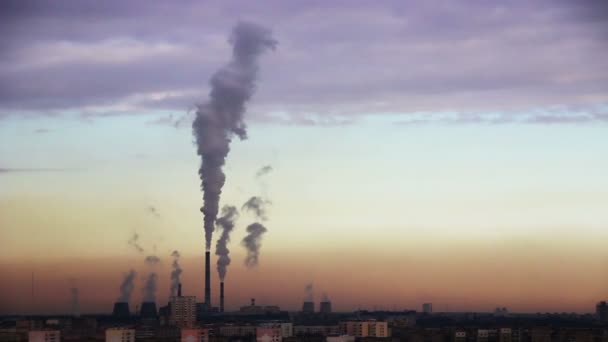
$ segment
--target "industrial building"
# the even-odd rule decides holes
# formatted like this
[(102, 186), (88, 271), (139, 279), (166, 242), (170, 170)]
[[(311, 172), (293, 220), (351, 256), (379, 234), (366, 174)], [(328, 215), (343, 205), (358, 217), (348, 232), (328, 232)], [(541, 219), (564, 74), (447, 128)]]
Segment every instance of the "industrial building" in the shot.
[(425, 303), (423, 304), (422, 305), (422, 309), (423, 313), (428, 314), (432, 314), (433, 310), (432, 305), (432, 303)]
[(135, 342), (135, 330), (126, 328), (110, 328), (105, 331), (105, 342)]

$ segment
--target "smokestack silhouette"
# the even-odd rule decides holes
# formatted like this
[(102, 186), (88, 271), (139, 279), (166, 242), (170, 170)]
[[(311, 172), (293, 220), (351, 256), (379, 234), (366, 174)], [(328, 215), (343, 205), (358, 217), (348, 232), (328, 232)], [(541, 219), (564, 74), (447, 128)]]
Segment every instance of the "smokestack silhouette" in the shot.
[(177, 296), (180, 297), (182, 296), (182, 285), (180, 282), (178, 285), (178, 289)]
[(219, 208), (219, 200), (225, 180), (225, 175), (222, 169), (229, 151), (231, 142), (234, 135), (238, 136), (241, 140), (247, 138), (246, 126), (242, 118), (246, 110), (245, 104), (253, 95), (257, 78), (258, 64), (258, 58), (263, 52), (276, 46), (276, 41), (272, 39), (270, 30), (253, 23), (239, 22), (232, 31), (230, 42), (233, 46), (232, 59), (228, 64), (215, 72), (210, 81), (211, 89), (208, 102), (198, 106), (195, 119), (192, 126), (197, 148), (197, 152), (201, 157), (201, 164), (199, 169), (204, 205), (201, 209), (204, 215), (205, 245), (206, 251), (210, 251), (212, 235)]
[(305, 295), (302, 310), (302, 312), (307, 313), (314, 313), (314, 298), (313, 283), (310, 283), (305, 286)]
[(260, 223), (256, 222), (249, 225), (246, 229), (248, 234), (242, 241), (242, 245), (246, 247), (247, 251), (247, 255), (245, 261), (245, 265), (250, 268), (257, 266), (259, 258), (259, 251), (261, 247), (261, 241), (262, 235), (268, 230)]
[(173, 258), (172, 267), (171, 277), (171, 281), (170, 296), (175, 296), (176, 292), (181, 285), (180, 282), (180, 278), (182, 271), (182, 270), (179, 264), (180, 254), (177, 250), (175, 250), (170, 254)]
[(130, 270), (129, 272), (125, 274), (122, 282), (120, 288), (120, 295), (117, 301), (118, 302), (128, 303), (130, 300), (134, 287), (134, 281), (136, 274), (135, 270)]
[(238, 212), (236, 207), (227, 205), (222, 208), (221, 217), (217, 219), (216, 226), (222, 230), (220, 237), (216, 243), (216, 249), (215, 253), (218, 257), (217, 264), (217, 268), (220, 280), (222, 283), (224, 280), (227, 272), (227, 268), (231, 261), (229, 254), (230, 252), (227, 246), (230, 240), (230, 235), (234, 228), (236, 219), (238, 218)]
[(211, 303), (210, 296), (211, 298), (210, 289), (210, 252), (206, 250), (205, 255), (205, 305), (206, 303), (208, 309), (212, 308), (211, 307)]
[(222, 280), (220, 283), (220, 312), (224, 312), (224, 283)]

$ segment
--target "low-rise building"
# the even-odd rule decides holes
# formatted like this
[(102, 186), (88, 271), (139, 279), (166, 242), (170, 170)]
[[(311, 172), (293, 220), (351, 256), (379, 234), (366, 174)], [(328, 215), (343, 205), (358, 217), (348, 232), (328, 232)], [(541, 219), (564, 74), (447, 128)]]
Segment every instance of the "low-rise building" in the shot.
[(126, 328), (110, 328), (105, 330), (105, 342), (135, 342), (135, 330)]
[(199, 328), (197, 329), (181, 329), (181, 342), (208, 342), (209, 340), (209, 329), (203, 328)]
[(59, 330), (33, 330), (28, 332), (28, 341), (33, 342), (61, 342), (61, 335)]

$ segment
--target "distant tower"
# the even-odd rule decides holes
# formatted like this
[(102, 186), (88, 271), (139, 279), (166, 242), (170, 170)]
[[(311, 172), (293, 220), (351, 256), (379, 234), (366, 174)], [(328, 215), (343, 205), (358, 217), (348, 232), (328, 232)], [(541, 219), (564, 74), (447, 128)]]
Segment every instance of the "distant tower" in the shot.
[(314, 302), (310, 301), (305, 301), (303, 304), (302, 312), (305, 313), (314, 313), (315, 311), (314, 306)]
[(603, 322), (608, 322), (608, 304), (606, 301), (602, 301), (596, 304), (596, 315), (597, 319)]
[(422, 305), (422, 309), (423, 313), (428, 314), (432, 314), (433, 310), (432, 307), (432, 303), (425, 303)]
[(320, 302), (320, 310), (319, 312), (323, 314), (328, 314), (332, 312), (332, 310), (331, 301), (327, 300), (325, 301)]

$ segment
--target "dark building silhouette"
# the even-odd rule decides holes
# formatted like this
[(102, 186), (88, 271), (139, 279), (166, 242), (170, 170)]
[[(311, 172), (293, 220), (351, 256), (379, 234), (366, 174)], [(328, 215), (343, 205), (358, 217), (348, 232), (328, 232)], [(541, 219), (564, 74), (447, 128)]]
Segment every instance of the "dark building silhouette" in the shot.
[(332, 312), (332, 308), (331, 303), (330, 301), (324, 301), (320, 302), (320, 310), (319, 312), (323, 314), (328, 314)]
[(314, 302), (310, 301), (307, 301), (303, 303), (302, 312), (305, 313), (313, 313), (315, 312), (314, 307)]
[(158, 317), (156, 305), (154, 302), (143, 302), (141, 307), (140, 314), (141, 318), (144, 319), (155, 319)]
[(596, 315), (597, 319), (603, 322), (608, 322), (608, 304), (606, 301), (602, 301), (596, 304)]
[(115, 318), (128, 318), (130, 315), (129, 305), (128, 302), (116, 302), (113, 307), (112, 316)]

